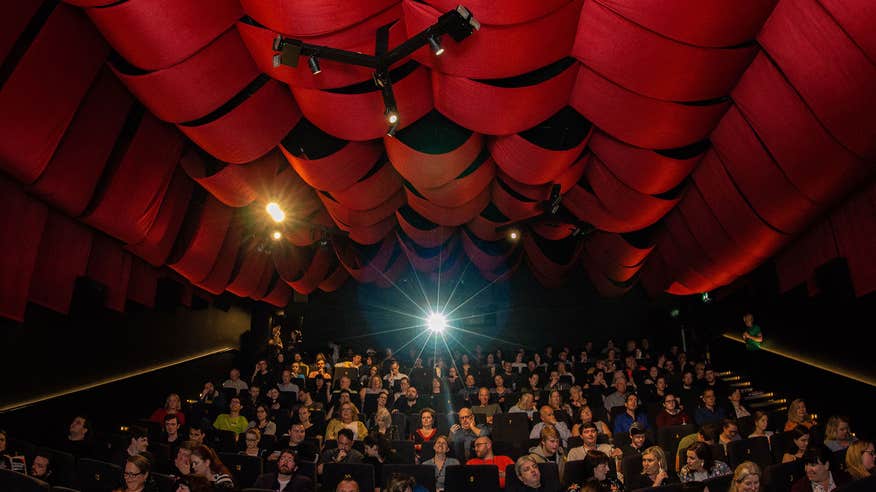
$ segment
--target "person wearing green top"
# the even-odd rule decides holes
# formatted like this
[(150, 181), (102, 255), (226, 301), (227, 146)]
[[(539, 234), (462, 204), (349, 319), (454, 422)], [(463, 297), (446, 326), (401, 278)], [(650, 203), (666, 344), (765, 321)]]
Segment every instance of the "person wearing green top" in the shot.
[(750, 313), (746, 313), (743, 317), (743, 321), (746, 328), (742, 335), (742, 337), (746, 344), (746, 348), (752, 351), (756, 351), (760, 349), (763, 342), (763, 337), (761, 329), (758, 325), (754, 324), (754, 316)]
[(218, 415), (213, 424), (213, 427), (219, 430), (223, 430), (235, 432), (236, 434), (240, 434), (246, 431), (249, 425), (248, 421), (244, 416), (240, 415), (241, 405), (240, 399), (236, 396), (231, 398), (229, 405), (229, 413)]

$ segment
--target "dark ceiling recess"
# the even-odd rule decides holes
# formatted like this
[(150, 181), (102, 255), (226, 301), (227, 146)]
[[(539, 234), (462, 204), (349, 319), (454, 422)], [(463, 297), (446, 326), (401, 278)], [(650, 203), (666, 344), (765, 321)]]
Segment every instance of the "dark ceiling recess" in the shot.
[[(473, 271), (489, 281), (506, 280), (522, 268), (544, 287), (577, 284), (583, 295), (621, 296), (640, 285), (650, 294), (694, 295), (727, 286), (773, 258), (781, 290), (792, 289), (831, 259), (845, 259), (857, 297), (876, 290), (874, 245), (876, 134), (876, 2), (860, 2), (853, 11), (836, 0), (675, 2), (670, 6), (633, 0), (509, 0), (499, 9), (493, 1), (406, 0), (355, 2), (219, 0), (147, 2), (143, 0), (9, 1), (0, 8), (0, 249), (0, 316), (21, 321), (28, 302), (67, 313), (77, 278), (87, 277), (104, 287), (109, 308), (123, 310), (127, 299), (152, 307), (159, 279), (170, 279), (205, 299), (232, 294), (284, 307), (296, 293), (333, 292), (351, 280), (385, 287), (417, 270), (428, 275), (445, 268)], [(266, 212), (270, 203), (287, 218), (277, 223)]]

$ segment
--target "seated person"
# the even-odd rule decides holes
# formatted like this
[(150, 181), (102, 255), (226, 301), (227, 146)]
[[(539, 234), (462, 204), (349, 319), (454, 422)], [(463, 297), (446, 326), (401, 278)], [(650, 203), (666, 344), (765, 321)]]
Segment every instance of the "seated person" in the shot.
[(646, 442), (646, 430), (641, 427), (638, 423), (634, 423), (630, 428), (629, 432), (630, 438), (630, 442), (627, 444), (621, 447), (622, 452), (624, 457), (636, 455), (640, 455), (649, 447)]
[(459, 424), (454, 424), (450, 429), (450, 443), (452, 447), (454, 455), (461, 459), (471, 457), (471, 443), (475, 441), (478, 437), (489, 435), (490, 429), (485, 426), (481, 427), (475, 423), (474, 416), (470, 408), (463, 407), (458, 413)]
[(662, 408), (656, 418), (656, 425), (658, 429), (665, 427), (679, 425), (684, 425), (691, 423), (691, 419), (682, 408), (680, 399), (671, 392), (666, 392), (662, 402)]
[(276, 435), (276, 424), (270, 419), (271, 415), (268, 409), (265, 405), (257, 405), (255, 413), (255, 419), (248, 424), (250, 428), (257, 429), (261, 435)]
[(614, 428), (614, 433), (627, 433), (634, 422), (637, 423), (646, 430), (648, 426), (647, 417), (644, 412), (638, 414), (638, 397), (634, 392), (626, 395), (624, 402), (625, 411), (615, 417)]
[(420, 425), (413, 433), (411, 437), (415, 444), (415, 450), (419, 452), (422, 448), (423, 443), (432, 441), (437, 437), (438, 433), (435, 420), (435, 412), (430, 408), (424, 408), (420, 413)]
[(242, 406), (239, 397), (231, 397), (229, 405), (229, 412), (218, 415), (213, 424), (213, 427), (219, 430), (231, 431), (237, 434), (245, 432), (249, 426), (247, 419), (240, 413)]
[(363, 443), (365, 452), (362, 462), (366, 464), (370, 464), (374, 467), (375, 477), (381, 477), (382, 464), (401, 464), (402, 460), (392, 448), (390, 440), (378, 433), (373, 432), (363, 438)]
[(492, 424), (494, 415), (502, 412), (501, 407), (496, 403), (490, 403), (490, 393), (489, 389), (485, 387), (481, 387), (478, 391), (478, 404), (472, 406), (471, 409), (474, 414), (481, 414), (485, 416), (487, 424)]
[(739, 434), (737, 421), (730, 419), (723, 419), (721, 424), (722, 426), (722, 431), (719, 437), (719, 442), (725, 449), (729, 443), (743, 439)]
[(231, 388), (235, 389), (238, 395), (242, 390), (248, 390), (249, 386), (246, 382), (240, 379), (240, 371), (236, 368), (232, 368), (229, 373), (229, 378), (221, 384), (223, 388)]
[(71, 422), (68, 428), (68, 433), (62, 441), (58, 444), (58, 448), (63, 451), (68, 452), (79, 458), (85, 457), (90, 458), (95, 456), (94, 447), (90, 432), (89, 434), (91, 421), (84, 415), (76, 415)]
[(732, 474), (733, 472), (727, 464), (721, 461), (713, 459), (710, 446), (701, 442), (696, 442), (686, 449), (686, 463), (679, 473), (679, 478), (681, 482), (690, 482), (694, 481), (701, 482), (710, 478)]
[(530, 433), (530, 438), (534, 439), (540, 437), (541, 429), (546, 425), (551, 425), (555, 427), (561, 438), (563, 446), (565, 447), (568, 439), (571, 435), (571, 432), (564, 422), (558, 421), (555, 417), (555, 413), (552, 407), (548, 405), (544, 405), (540, 408), (539, 414), (541, 421), (533, 427)]
[(536, 409), (534, 403), (532, 392), (523, 391), (521, 394), (517, 402), (513, 406), (509, 408), (508, 413), (526, 413), (529, 419), (532, 420)]
[(849, 419), (843, 416), (831, 416), (828, 420), (825, 429), (825, 438), (824, 443), (831, 451), (836, 452), (848, 448), (855, 439), (852, 435), (850, 430)]
[(271, 454), (267, 457), (267, 461), (274, 461), (278, 459), (282, 450), (287, 449), (294, 451), (298, 459), (304, 461), (315, 461), (317, 457), (317, 449), (311, 442), (306, 441), (306, 432), (304, 426), (301, 422), (293, 422), (290, 426), (288, 433), (288, 439), (278, 440), (275, 448)]
[(841, 469), (831, 470), (830, 462), (831, 452), (826, 446), (820, 445), (808, 447), (803, 457), (805, 475), (796, 481), (792, 486), (790, 492), (832, 491), (837, 488), (851, 482), (851, 477)]
[(580, 429), (580, 436), (583, 442), (582, 445), (571, 449), (568, 454), (567, 461), (574, 461), (583, 460), (590, 452), (598, 451), (613, 458), (619, 458), (622, 454), (622, 450), (613, 448), (610, 444), (597, 444), (597, 426), (592, 422), (582, 423)]
[(306, 492), (314, 490), (314, 485), (311, 479), (302, 473), (298, 473), (298, 468), (297, 463), (298, 457), (294, 450), (288, 449), (284, 449), (278, 452), (277, 465), (277, 471), (273, 473), (266, 473), (259, 476), (254, 484), (254, 488), (287, 492)]
[(174, 446), (181, 442), (183, 440), (179, 433), (180, 425), (178, 418), (178, 414), (166, 414), (164, 418), (161, 442)]
[(559, 476), (563, 476), (563, 472), (566, 459), (564, 450), (560, 445), (560, 438), (558, 433), (554, 427), (550, 425), (546, 425), (541, 429), (539, 445), (529, 448), (529, 456), (537, 463), (553, 463), (558, 466)]
[(164, 416), (168, 414), (177, 414), (179, 423), (183, 427), (186, 421), (184, 413), (181, 410), (181, 401), (179, 395), (175, 393), (172, 393), (167, 396), (164, 407), (155, 410), (148, 420), (161, 424), (164, 422)]
[(476, 457), (469, 459), (465, 465), (494, 465), (498, 467), (499, 473), (499, 484), (501, 488), (505, 488), (505, 470), (508, 465), (513, 465), (514, 461), (507, 456), (499, 455), (494, 455), (492, 449), (492, 442), (490, 438), (486, 436), (479, 436), (474, 442)]
[(751, 415), (750, 411), (742, 404), (742, 394), (740, 388), (733, 388), (728, 397), (727, 414), (729, 418), (736, 419), (747, 417)]
[(800, 399), (796, 399), (789, 405), (787, 421), (784, 428), (784, 432), (789, 432), (799, 425), (803, 425), (807, 428), (811, 428), (816, 422), (808, 412), (804, 400)]
[(345, 478), (339, 482), (335, 489), (335, 492), (360, 492), (360, 488), (358, 484), (354, 479), (350, 478)]
[(409, 414), (418, 413), (422, 406), (419, 400), (419, 396), (416, 387), (412, 386), (407, 386), (405, 390), (404, 395), (400, 395), (393, 405), (392, 409), (392, 413), (398, 413)]
[(326, 429), (325, 440), (333, 440), (337, 439), (340, 431), (344, 429), (349, 430), (352, 435), (351, 440), (362, 440), (368, 433), (365, 424), (358, 419), (358, 412), (354, 405), (348, 402), (341, 405), (339, 414), (336, 418), (332, 418), (329, 422)]
[(734, 473), (728, 492), (759, 492), (761, 489), (760, 484), (761, 472), (758, 465), (750, 461), (746, 461), (738, 465)]
[(436, 479), (436, 491), (443, 492), (445, 479), (446, 466), (453, 466), (461, 464), (456, 458), (448, 457), (447, 454), (450, 450), (448, 438), (442, 435), (435, 438), (434, 450), (435, 454), (434, 457), (423, 462), (424, 465), (431, 465), (435, 467)]
[(653, 446), (646, 449), (642, 454), (642, 461), (643, 469), (641, 474), (629, 477), (624, 477), (626, 487), (630, 490), (651, 487), (659, 487), (673, 482), (669, 472), (664, 451), (658, 446)]
[(30, 470), (30, 476), (36, 478), (52, 485), (54, 480), (52, 475), (53, 471), (51, 460), (51, 454), (42, 450), (38, 450), (38, 452), (34, 455)]
[(872, 441), (860, 440), (852, 443), (847, 449), (845, 456), (846, 470), (854, 480), (859, 480), (872, 476), (876, 462), (874, 444)]
[(782, 459), (782, 463), (785, 463), (797, 460), (803, 458), (806, 450), (809, 446), (810, 440), (810, 430), (806, 427), (801, 425), (794, 428), (791, 432), (790, 437), (793, 447), (786, 450)]
[(171, 466), (169, 476), (177, 478), (186, 476), (191, 473), (191, 457), (193, 449), (198, 446), (192, 441), (184, 441), (177, 447), (173, 456), (173, 462)]
[(320, 456), (318, 468), (318, 472), (321, 476), (323, 472), (323, 465), (326, 463), (346, 463), (355, 464), (362, 463), (364, 456), (358, 451), (352, 448), (354, 437), (353, 432), (347, 428), (343, 428), (337, 431), (337, 448), (325, 449)]
[(541, 478), (541, 474), (537, 463), (532, 455), (524, 455), (517, 459), (514, 467), (515, 473), (522, 485), (517, 490), (521, 492), (547, 492), (549, 489), (544, 488)]
[(213, 490), (220, 489), (233, 489), (235, 485), (230, 471), (222, 462), (213, 449), (207, 446), (199, 446), (193, 450), (191, 457), (192, 469), (191, 476), (198, 476), (206, 479), (212, 486)]
[(708, 423), (719, 422), (725, 418), (725, 410), (716, 404), (717, 399), (714, 389), (705, 389), (701, 396), (701, 405), (696, 409), (695, 420), (697, 425), (702, 426)]
[(753, 420), (754, 424), (754, 430), (747, 438), (764, 437), (770, 440), (773, 435), (773, 432), (768, 430), (769, 424), (769, 418), (766, 412), (758, 410), (754, 414)]
[(712, 445), (716, 444), (721, 428), (720, 424), (714, 423), (710, 423), (701, 427), (697, 432), (687, 435), (680, 440), (676, 456), (675, 468), (680, 469), (682, 465), (686, 460), (685, 450), (695, 442), (703, 442), (708, 445)]
[(196, 446), (200, 446), (204, 444), (204, 440), (206, 436), (206, 433), (201, 424), (194, 423), (189, 426), (188, 439), (190, 441)]
[(116, 464), (123, 468), (129, 457), (134, 456), (145, 455), (150, 461), (154, 460), (148, 451), (149, 441), (147, 429), (141, 426), (135, 426), (130, 427), (127, 433), (128, 441), (128, 447), (121, 449), (117, 449), (114, 453), (112, 457), (111, 463)]
[(571, 434), (573, 437), (577, 437), (581, 435), (581, 428), (582, 424), (589, 423), (595, 424), (598, 433), (606, 436), (611, 437), (612, 433), (608, 426), (600, 420), (594, 421), (594, 415), (589, 405), (583, 405), (578, 412), (578, 422), (572, 427)]

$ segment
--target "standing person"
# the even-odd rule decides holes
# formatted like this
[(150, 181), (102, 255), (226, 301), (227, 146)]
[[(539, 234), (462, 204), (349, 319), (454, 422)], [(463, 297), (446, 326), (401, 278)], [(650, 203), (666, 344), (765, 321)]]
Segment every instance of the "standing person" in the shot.
[(743, 321), (745, 329), (742, 334), (742, 338), (746, 343), (746, 347), (748, 350), (755, 351), (759, 350), (764, 340), (761, 328), (756, 324), (754, 322), (754, 316), (750, 313), (746, 313), (743, 317)]
[(453, 466), (461, 464), (456, 458), (448, 457), (447, 454), (450, 450), (448, 436), (441, 435), (435, 438), (434, 450), (435, 456), (421, 464), (435, 466), (436, 480), (436, 492), (443, 492), (445, 479), (446, 466)]
[(505, 488), (506, 478), (506, 469), (508, 465), (513, 465), (514, 461), (507, 456), (501, 455), (494, 455), (492, 448), (492, 442), (490, 438), (486, 436), (480, 436), (474, 442), (476, 457), (469, 459), (465, 465), (493, 465), (498, 467), (499, 475), (499, 482), (500, 488)]

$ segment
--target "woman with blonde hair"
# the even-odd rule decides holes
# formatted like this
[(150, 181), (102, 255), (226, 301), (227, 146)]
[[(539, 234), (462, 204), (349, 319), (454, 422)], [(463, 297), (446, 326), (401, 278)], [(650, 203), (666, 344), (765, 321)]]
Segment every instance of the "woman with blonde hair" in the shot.
[(788, 410), (788, 418), (783, 431), (788, 432), (800, 425), (810, 428), (816, 423), (812, 417), (808, 412), (804, 400), (800, 399), (795, 399), (790, 403)]
[(825, 436), (824, 443), (831, 451), (836, 452), (848, 448), (855, 439), (851, 434), (848, 417), (840, 416), (830, 416), (825, 427)]
[(337, 417), (331, 419), (326, 428), (325, 440), (336, 440), (338, 431), (344, 428), (348, 428), (353, 432), (354, 440), (361, 440), (369, 433), (365, 424), (358, 420), (358, 411), (352, 403), (343, 403)]
[(861, 440), (851, 443), (847, 449), (845, 457), (846, 466), (846, 470), (856, 481), (871, 476), (876, 465), (876, 457), (874, 457), (874, 443), (870, 441)]
[(761, 471), (757, 464), (750, 461), (746, 461), (738, 465), (733, 475), (733, 478), (728, 492), (759, 492), (760, 488), (760, 481)]
[(653, 446), (646, 449), (642, 454), (642, 462), (643, 468), (641, 474), (630, 477), (625, 477), (626, 482), (625, 485), (628, 490), (634, 490), (642, 488), (657, 487), (664, 485), (669, 484), (672, 480), (668, 473), (668, 467), (665, 452), (658, 446)]

